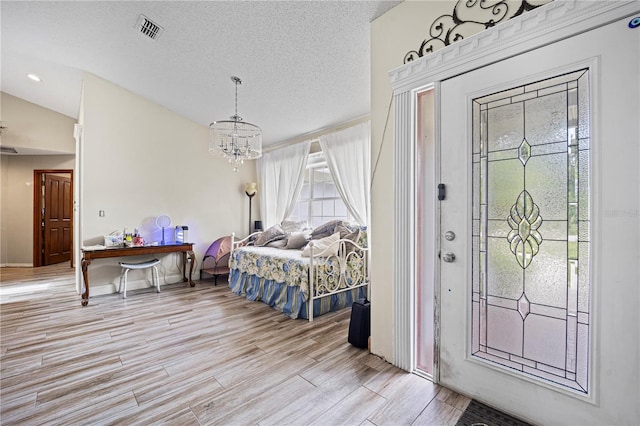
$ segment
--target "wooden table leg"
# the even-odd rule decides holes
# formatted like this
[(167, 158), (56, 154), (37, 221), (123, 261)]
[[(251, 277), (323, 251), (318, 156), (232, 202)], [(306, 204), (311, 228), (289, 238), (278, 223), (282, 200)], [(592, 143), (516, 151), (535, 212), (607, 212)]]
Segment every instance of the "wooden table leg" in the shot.
[(91, 263), (91, 260), (87, 260), (83, 257), (81, 264), (82, 271), (83, 275), (84, 285), (84, 291), (82, 294), (82, 300), (81, 302), (82, 306), (87, 306), (89, 301), (89, 286), (88, 271), (88, 267)]
[[(186, 251), (182, 252), (183, 262), (183, 282), (189, 282), (191, 287), (192, 287), (196, 286), (192, 279), (192, 276), (194, 265), (195, 256), (193, 250), (188, 250), (190, 251)], [(190, 265), (189, 276), (188, 278), (186, 277), (187, 257), (188, 255), (191, 260)]]
[(188, 254), (184, 251), (182, 252), (183, 270), (183, 282), (187, 282), (186, 273), (187, 255)]

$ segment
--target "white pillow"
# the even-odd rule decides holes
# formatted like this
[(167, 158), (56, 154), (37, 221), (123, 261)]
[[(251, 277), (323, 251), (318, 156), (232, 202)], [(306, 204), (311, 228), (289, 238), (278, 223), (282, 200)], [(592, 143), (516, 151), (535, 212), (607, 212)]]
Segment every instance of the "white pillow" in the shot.
[[(324, 257), (335, 256), (337, 255), (340, 244), (332, 244), (340, 239), (340, 233), (336, 232), (330, 236), (317, 240), (313, 240), (313, 251), (314, 257)], [(302, 254), (303, 257), (310, 257), (311, 253), (311, 249), (308, 244), (303, 251)]]

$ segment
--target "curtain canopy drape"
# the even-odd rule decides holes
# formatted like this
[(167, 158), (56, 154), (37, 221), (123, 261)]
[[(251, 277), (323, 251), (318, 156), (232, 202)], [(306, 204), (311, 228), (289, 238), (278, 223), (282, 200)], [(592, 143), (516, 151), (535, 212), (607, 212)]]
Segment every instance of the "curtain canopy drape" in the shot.
[(369, 216), (370, 172), (370, 121), (346, 129), (320, 137), (320, 144), (337, 189), (351, 214), (360, 225), (367, 225)]
[(260, 206), (261, 216), (265, 229), (281, 222), (289, 216), (295, 206), (303, 183), (311, 141), (310, 140), (294, 145), (265, 153), (257, 162), (257, 170), (261, 185)]

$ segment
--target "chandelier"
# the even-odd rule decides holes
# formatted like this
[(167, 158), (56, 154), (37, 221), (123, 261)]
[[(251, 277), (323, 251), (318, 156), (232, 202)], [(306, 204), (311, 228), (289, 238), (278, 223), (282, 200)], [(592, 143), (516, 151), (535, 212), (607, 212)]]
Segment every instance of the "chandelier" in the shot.
[(242, 84), (242, 80), (238, 77), (232, 75), (231, 79), (235, 84), (235, 113), (229, 120), (215, 121), (209, 125), (210, 136), (209, 147), (209, 152), (223, 157), (228, 159), (229, 163), (234, 166), (233, 170), (238, 171), (239, 167), (246, 160), (259, 158), (262, 154), (262, 131), (258, 126), (242, 121), (243, 119), (238, 115), (237, 108), (237, 95), (238, 85)]

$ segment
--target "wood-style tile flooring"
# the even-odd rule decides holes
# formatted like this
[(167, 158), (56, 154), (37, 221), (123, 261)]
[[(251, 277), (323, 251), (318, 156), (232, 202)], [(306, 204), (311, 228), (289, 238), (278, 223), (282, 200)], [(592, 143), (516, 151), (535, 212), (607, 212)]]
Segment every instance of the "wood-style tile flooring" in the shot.
[(381, 359), (347, 343), (350, 308), (322, 316), (312, 322), (293, 320), (259, 302), (251, 302), (232, 293), (222, 280), (216, 288), (211, 281), (198, 282), (194, 289), (183, 283), (165, 285), (158, 294), (152, 288), (128, 292), (126, 301), (119, 295), (94, 296), (87, 307), (82, 307), (75, 289), (73, 270), (66, 263), (42, 268), (0, 268), (0, 277), (0, 422), (3, 426), (53, 424), (57, 425), (156, 424), (193, 425), (454, 425), (470, 401), (427, 380), (396, 368)]

